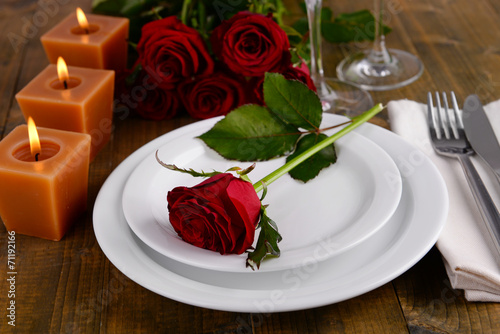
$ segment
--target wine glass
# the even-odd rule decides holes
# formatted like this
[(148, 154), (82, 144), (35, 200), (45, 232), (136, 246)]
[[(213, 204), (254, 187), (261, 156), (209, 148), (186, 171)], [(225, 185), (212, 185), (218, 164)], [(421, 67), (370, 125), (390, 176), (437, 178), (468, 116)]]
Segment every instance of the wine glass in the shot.
[(336, 79), (330, 78), (325, 78), (322, 61), (321, 34), (321, 14), (322, 0), (305, 0), (309, 26), (309, 35), (311, 47), (311, 61), (310, 65), (311, 77), (317, 89), (317, 93), (322, 103), (323, 111), (330, 113), (342, 114), (351, 117), (358, 115), (369, 109), (373, 106), (373, 101), (370, 94), (366, 91), (352, 84), (346, 83)]
[(414, 55), (405, 51), (393, 49), (387, 49), (385, 43), (385, 37), (383, 33), (383, 24), (382, 20), (384, 4), (384, 0), (374, 0), (375, 32), (375, 37), (372, 49), (367, 51), (355, 53), (346, 58), (339, 63), (337, 67), (337, 75), (339, 79), (358, 85), (366, 90), (383, 91), (398, 88), (410, 84), (419, 78), (423, 72), (424, 67), (421, 61)]

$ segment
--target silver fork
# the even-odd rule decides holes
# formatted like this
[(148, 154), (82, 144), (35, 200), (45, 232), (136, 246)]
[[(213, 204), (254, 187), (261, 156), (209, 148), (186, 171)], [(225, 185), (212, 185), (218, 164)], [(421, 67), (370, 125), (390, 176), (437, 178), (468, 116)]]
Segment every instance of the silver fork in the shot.
[(456, 99), (455, 94), (451, 91), (452, 109), (449, 108), (446, 93), (442, 92), (443, 105), (442, 107), (438, 91), (435, 93), (436, 101), (436, 108), (434, 108), (431, 92), (428, 92), (428, 122), (432, 143), (434, 148), (437, 153), (444, 156), (457, 158), (462, 166), (473, 195), (482, 217), (494, 242), (496, 249), (500, 254), (500, 215), (485, 186), (469, 157), (475, 153), (467, 139), (465, 133), (461, 115)]

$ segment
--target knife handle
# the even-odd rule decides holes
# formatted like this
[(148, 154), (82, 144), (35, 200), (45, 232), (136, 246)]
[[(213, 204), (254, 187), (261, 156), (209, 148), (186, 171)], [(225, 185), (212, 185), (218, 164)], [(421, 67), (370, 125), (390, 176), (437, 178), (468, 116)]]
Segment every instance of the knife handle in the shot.
[(487, 190), (476, 169), (472, 163), (468, 155), (459, 155), (458, 158), (462, 166), (473, 195), (482, 217), (494, 242), (496, 249), (500, 255), (500, 215), (492, 199)]

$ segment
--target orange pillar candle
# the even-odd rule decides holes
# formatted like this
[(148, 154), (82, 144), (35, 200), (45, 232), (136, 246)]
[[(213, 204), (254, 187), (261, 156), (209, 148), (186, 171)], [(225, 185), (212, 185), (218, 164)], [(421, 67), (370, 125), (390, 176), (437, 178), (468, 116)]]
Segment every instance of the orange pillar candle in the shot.
[(64, 77), (64, 66), (61, 66), (60, 72), (61, 78), (58, 77), (58, 71), (55, 65), (49, 65), (16, 95), (17, 100), (26, 120), (31, 116), (38, 126), (76, 132), (86, 133), (92, 136), (91, 161), (101, 149), (109, 140), (112, 129), (113, 98), (114, 88), (114, 71), (74, 67), (68, 66), (67, 70), (68, 74)]
[(60, 240), (75, 220), (86, 210), (90, 144), (90, 135), (45, 128), (38, 128), (40, 144), (39, 149), (31, 153), (27, 125), (20, 125), (7, 135), (0, 143), (0, 215), (7, 230), (22, 234), (53, 240)]
[(66, 61), (68, 65), (101, 69), (110, 69), (117, 70), (126, 68), (129, 26), (129, 20), (125, 18), (121, 18), (99, 15), (84, 15), (85, 19), (81, 19), (82, 23), (79, 23), (76, 13), (73, 13), (50, 30), (41, 37), (41, 41), (50, 62), (55, 64), (58, 57), (63, 57)]

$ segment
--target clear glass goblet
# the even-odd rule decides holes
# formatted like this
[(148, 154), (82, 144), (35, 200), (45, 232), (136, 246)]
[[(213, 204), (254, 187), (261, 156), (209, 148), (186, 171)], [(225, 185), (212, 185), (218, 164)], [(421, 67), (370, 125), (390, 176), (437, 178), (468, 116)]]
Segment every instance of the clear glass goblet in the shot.
[(373, 106), (373, 101), (370, 94), (366, 91), (354, 85), (332, 78), (325, 78), (324, 73), (322, 60), (321, 33), (321, 14), (322, 0), (305, 0), (307, 11), (309, 27), (309, 35), (311, 46), (311, 62), (310, 67), (311, 73), (311, 77), (317, 89), (317, 93), (322, 103), (324, 113), (325, 112), (345, 115), (349, 117), (354, 117), (369, 109)]
[(387, 49), (385, 43), (385, 37), (383, 33), (383, 18), (384, 0), (375, 0), (374, 5), (375, 27), (375, 36), (373, 47), (369, 50), (352, 54), (340, 62), (337, 67), (337, 75), (339, 79), (355, 84), (367, 90), (380, 91), (394, 89), (410, 84), (419, 78), (423, 72), (424, 67), (421, 61), (414, 55), (405, 51), (393, 49)]

